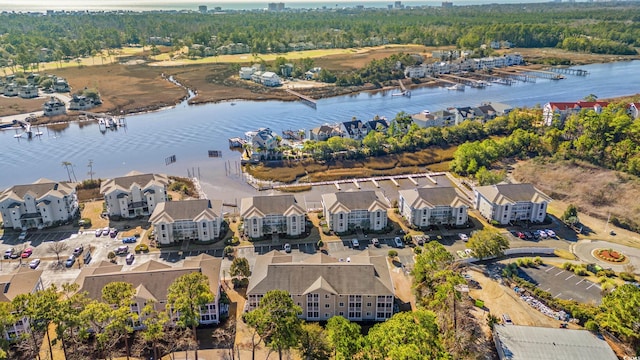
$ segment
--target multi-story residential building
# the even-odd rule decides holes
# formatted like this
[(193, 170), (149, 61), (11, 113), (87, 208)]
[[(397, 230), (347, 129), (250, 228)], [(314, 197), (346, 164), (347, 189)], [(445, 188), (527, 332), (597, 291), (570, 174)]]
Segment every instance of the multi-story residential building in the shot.
[(305, 208), (298, 203), (294, 195), (274, 195), (270, 196), (257, 196), (241, 199), (240, 214), (243, 220), (244, 233), (252, 238), (260, 238), (267, 234), (283, 233), (289, 236), (299, 236), (305, 232), (306, 221), (305, 216), (306, 212)]
[(546, 216), (547, 206), (552, 200), (551, 198), (537, 189), (531, 184), (500, 184), (498, 185), (483, 186), (474, 188), (475, 202), (475, 206), (486, 219), (498, 222), (500, 224), (505, 225), (517, 221), (543, 222)]
[(300, 318), (310, 321), (325, 321), (334, 316), (342, 316), (352, 321), (383, 321), (390, 318), (393, 314), (394, 293), (392, 280), (384, 256), (373, 256), (367, 251), (351, 257), (345, 262), (320, 253), (314, 255), (301, 262), (293, 262), (291, 255), (273, 251), (267, 254), (258, 256), (247, 289), (247, 301), (244, 310), (251, 311), (257, 307), (264, 294), (273, 289), (285, 290), (289, 292), (294, 302), (303, 309)]
[(27, 99), (34, 98), (38, 97), (38, 89), (35, 85), (31, 84), (26, 84), (28, 85), (21, 86), (19, 90), (19, 97)]
[(356, 140), (361, 140), (366, 136), (368, 131), (365, 125), (359, 120), (354, 119), (350, 121), (344, 122), (341, 125), (341, 132), (347, 137)]
[(106, 180), (101, 183), (100, 192), (104, 197), (108, 216), (113, 216), (127, 218), (133, 218), (139, 216), (146, 216), (151, 215), (157, 205), (168, 200), (167, 193), (167, 187), (169, 183), (169, 179), (166, 175), (154, 174), (144, 174), (133, 171), (124, 176)]
[(222, 201), (217, 201), (205, 199), (191, 200), (164, 202), (158, 204), (150, 217), (149, 221), (154, 227), (157, 241), (162, 245), (166, 245), (187, 240), (206, 241), (210, 241), (220, 236), (220, 230), (223, 216), (222, 211)]
[(353, 192), (343, 192), (324, 194), (322, 196), (322, 204), (324, 216), (327, 222), (328, 227), (335, 232), (340, 233), (360, 228), (375, 231), (383, 230), (387, 225), (388, 220), (387, 213), (387, 209), (389, 209), (389, 202), (380, 191), (355, 191)]
[(66, 113), (66, 108), (65, 103), (56, 97), (51, 96), (49, 100), (44, 103), (43, 107), (44, 115), (47, 116), (53, 116), (62, 114)]
[(467, 223), (468, 219), (468, 210), (469, 206), (463, 195), (456, 189), (452, 187), (422, 187), (424, 188), (401, 190), (399, 192), (399, 209), (402, 216), (411, 224), (420, 227), (427, 227), (433, 225), (438, 225), (461, 226)]
[(67, 182), (56, 182), (46, 179), (40, 179), (32, 184), (24, 185), (16, 185), (6, 190), (0, 194), (0, 213), (2, 217), (4, 227), (18, 229), (41, 228), (51, 226), (58, 222), (65, 222), (70, 220), (78, 214), (78, 202), (75, 183)]
[(579, 101), (575, 102), (550, 102), (544, 105), (543, 110), (543, 119), (546, 126), (551, 126), (555, 120), (562, 122), (570, 115), (573, 114), (578, 113), (583, 110), (593, 110), (598, 114), (600, 114), (603, 108), (607, 107), (610, 103), (599, 101)]
[(389, 122), (384, 118), (377, 117), (372, 120), (365, 123), (365, 126), (367, 130), (367, 133), (373, 131), (386, 132), (389, 127)]
[(336, 136), (343, 137), (344, 135), (341, 129), (341, 124), (324, 124), (319, 127), (314, 128), (309, 131), (309, 139), (319, 141), (325, 141), (332, 137)]
[[(29, 269), (20, 267), (15, 273), (0, 275), (0, 302), (11, 302), (19, 295), (33, 293), (44, 290), (44, 287), (41, 278), (42, 271)], [(30, 331), (30, 321), (29, 317), (24, 317), (11, 324), (6, 326), (2, 335), (7, 340), (15, 339)]]
[[(215, 296), (214, 301), (201, 307), (199, 324), (215, 324), (219, 322), (221, 312), (227, 309), (221, 309), (220, 298), (220, 272), (222, 260), (206, 254), (201, 254), (195, 257), (187, 257), (182, 266), (174, 267), (154, 260), (150, 260), (130, 270), (122, 271), (124, 266), (104, 261), (95, 266), (83, 267), (75, 282), (79, 285), (79, 292), (86, 292), (90, 299), (102, 299), (102, 289), (111, 282), (124, 282), (132, 284), (135, 291), (131, 310), (140, 317), (134, 324), (134, 328), (139, 329), (143, 327), (142, 323), (144, 319), (141, 312), (147, 304), (153, 300), (156, 311), (163, 311), (167, 305), (169, 287), (175, 280), (181, 276), (195, 272), (199, 272), (207, 276), (210, 289)], [(171, 313), (170, 318), (174, 321), (179, 317), (179, 313)]]
[(420, 127), (424, 128), (429, 127), (436, 126), (440, 127), (453, 125), (455, 122), (455, 115), (447, 110), (440, 110), (432, 113), (428, 110), (423, 110), (421, 113), (415, 114), (411, 116), (414, 123)]

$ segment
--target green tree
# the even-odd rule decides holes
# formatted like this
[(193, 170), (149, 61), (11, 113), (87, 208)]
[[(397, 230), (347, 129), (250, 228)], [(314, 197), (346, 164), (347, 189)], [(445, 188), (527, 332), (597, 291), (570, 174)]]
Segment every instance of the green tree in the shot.
[(196, 329), (199, 324), (201, 307), (214, 301), (214, 295), (210, 288), (207, 276), (199, 272), (194, 272), (182, 276), (176, 279), (169, 287), (167, 296), (168, 304), (173, 312), (179, 313), (179, 317), (177, 323), (180, 327), (191, 328), (195, 344), (195, 358), (198, 359), (198, 346)]
[(370, 330), (366, 338), (366, 347), (365, 351), (371, 359), (417, 360), (428, 359), (451, 359), (450, 355), (444, 350), (435, 314), (429, 310), (419, 309), (412, 312), (405, 312), (396, 314), (385, 322), (377, 324)]
[(364, 340), (361, 334), (361, 328), (357, 323), (353, 323), (341, 316), (334, 316), (327, 321), (326, 329), (329, 341), (334, 350), (334, 355), (336, 360), (344, 360), (351, 359), (362, 349)]
[(297, 345), (301, 330), (301, 322), (298, 316), (302, 313), (302, 309), (294, 303), (287, 291), (281, 290), (271, 290), (266, 293), (261, 300), (257, 308), (245, 314), (244, 318), (247, 324), (255, 329), (269, 347), (273, 348), (278, 352), (279, 358), (282, 360), (283, 351), (291, 348)]
[(132, 313), (131, 308), (135, 292), (132, 284), (125, 282), (110, 282), (102, 290), (102, 300), (108, 304), (116, 308), (117, 312), (116, 317), (119, 321), (112, 322), (112, 327), (124, 337), (125, 343), (126, 358), (129, 359), (130, 354), (129, 339), (129, 335), (133, 330), (132, 324), (138, 320), (138, 314)]
[(152, 300), (147, 302), (142, 311), (142, 316), (143, 318), (142, 323), (144, 327), (141, 331), (142, 339), (146, 342), (151, 344), (154, 359), (160, 359), (158, 351), (158, 342), (164, 338), (166, 334), (166, 327), (169, 322), (169, 317), (165, 311), (158, 312), (155, 307), (156, 303)]
[(119, 339), (109, 326), (114, 318), (114, 311), (108, 304), (94, 300), (87, 304), (79, 315), (79, 322), (81, 325), (80, 336), (86, 338), (91, 334), (95, 337), (98, 348), (98, 352), (101, 358), (105, 358), (105, 354), (110, 352), (113, 346), (117, 343)]
[(495, 257), (502, 256), (505, 250), (509, 248), (509, 243), (507, 239), (499, 233), (487, 228), (474, 232), (467, 243), (467, 247), (473, 251), (474, 257), (480, 259), (484, 259), (490, 257)]
[(619, 335), (625, 340), (631, 342), (637, 346), (640, 342), (640, 288), (630, 284), (625, 284), (618, 287), (612, 292), (605, 296), (602, 301), (601, 310), (597, 317), (600, 327), (605, 328)]
[(230, 267), (230, 275), (238, 278), (241, 280), (247, 278), (251, 275), (250, 267), (249, 263), (247, 259), (242, 257), (234, 258)]
[(578, 215), (578, 211), (577, 207), (573, 204), (569, 204), (564, 212), (562, 216), (562, 220), (568, 223), (570, 219), (575, 218), (577, 219)]
[(299, 343), (297, 348), (302, 358), (306, 360), (321, 360), (330, 359), (331, 355), (331, 349), (325, 331), (318, 323), (303, 323), (301, 327), (301, 332), (299, 338)]

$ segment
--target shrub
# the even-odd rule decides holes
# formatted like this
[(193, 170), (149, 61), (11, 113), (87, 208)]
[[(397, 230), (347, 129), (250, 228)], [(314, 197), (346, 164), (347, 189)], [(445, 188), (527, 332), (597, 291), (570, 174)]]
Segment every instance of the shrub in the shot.
[(605, 276), (606, 277), (614, 277), (616, 276), (615, 271), (614, 271), (611, 269), (604, 269), (599, 271), (595, 274), (599, 277)]
[(538, 256), (534, 259), (534, 263), (538, 266), (543, 265), (544, 263), (542, 259)]
[(415, 247), (414, 249), (414, 253), (418, 255), (422, 253), (422, 248), (420, 247)]
[(107, 256), (109, 258), (107, 259), (112, 259), (116, 258), (116, 256), (115, 252), (111, 251), (110, 251)]
[(398, 256), (398, 252), (395, 250), (389, 250), (388, 253), (388, 257), (393, 258)]
[(324, 242), (322, 240), (318, 240), (317, 245), (318, 248), (322, 248), (324, 246)]
[(149, 250), (149, 249), (148, 245), (144, 244), (140, 244), (137, 246), (139, 246), (141, 251), (144, 252), (148, 252)]
[(89, 218), (82, 218), (79, 223), (79, 225), (84, 227), (86, 228), (90, 228), (92, 224), (91, 219)]
[(588, 320), (585, 324), (585, 329), (586, 329), (592, 332), (598, 332), (599, 330), (599, 326), (597, 322), (593, 320)]
[(234, 252), (234, 248), (231, 246), (226, 246), (224, 249), (224, 253), (226, 256), (230, 256)]
[(134, 251), (137, 253), (141, 252), (141, 244), (139, 244), (135, 246)]
[(636, 278), (635, 278), (634, 274), (626, 272), (623, 272), (619, 273), (619, 275), (622, 280), (630, 282), (636, 282)]
[(574, 264), (569, 262), (565, 262), (564, 264), (563, 262), (562, 268), (569, 271), (573, 271), (575, 265)]
[(573, 272), (577, 275), (581, 276), (585, 276), (588, 275), (588, 272), (584, 266), (580, 265), (573, 267)]

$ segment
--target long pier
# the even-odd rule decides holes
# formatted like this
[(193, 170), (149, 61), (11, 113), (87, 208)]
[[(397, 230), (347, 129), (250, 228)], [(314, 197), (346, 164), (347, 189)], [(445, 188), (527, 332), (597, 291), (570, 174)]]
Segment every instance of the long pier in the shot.
[(524, 67), (517, 66), (513, 66), (512, 68), (522, 72), (531, 74), (532, 76), (544, 78), (553, 80), (557, 80), (564, 79), (564, 76), (554, 72), (542, 70), (524, 68)]
[(586, 76), (590, 73), (588, 71), (580, 69), (576, 69), (563, 67), (547, 67), (543, 69), (553, 72), (563, 74), (575, 75), (580, 76)]
[(513, 82), (510, 78), (492, 75), (482, 73), (478, 72), (474, 72), (473, 75), (485, 78), (489, 81), (494, 83), (498, 83), (504, 85), (511, 85)]
[(304, 185), (305, 186), (319, 186), (328, 185), (335, 186), (340, 191), (341, 190), (340, 184), (353, 184), (360, 189), (359, 183), (366, 182), (372, 182), (374, 186), (379, 187), (378, 182), (383, 181), (392, 181), (396, 186), (400, 186), (397, 180), (402, 179), (407, 179), (417, 186), (418, 184), (415, 178), (425, 178), (436, 184), (438, 182), (432, 177), (437, 176), (447, 175), (442, 172), (437, 172), (435, 173), (421, 173), (397, 175), (383, 176), (364, 178), (357, 178), (328, 181), (293, 184), (275, 184), (270, 187), (272, 189), (286, 188)]
[(453, 81), (457, 81), (462, 84), (477, 88), (482, 88), (486, 85), (473, 79), (462, 77), (450, 74), (443, 74), (439, 76), (450, 78), (455, 80)]
[(536, 78), (532, 76), (523, 73), (515, 72), (510, 72), (501, 70), (493, 69), (493, 72), (506, 76), (514, 80), (525, 82), (529, 82), (534, 83), (536, 82)]
[(286, 89), (286, 93), (287, 92), (300, 98), (301, 102), (315, 109), (317, 109), (317, 104), (316, 100), (301, 94), (290, 89)]

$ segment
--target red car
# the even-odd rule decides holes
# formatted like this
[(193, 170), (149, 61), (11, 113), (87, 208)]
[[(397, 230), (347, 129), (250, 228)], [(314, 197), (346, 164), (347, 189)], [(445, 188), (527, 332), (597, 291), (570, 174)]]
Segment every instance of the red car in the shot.
[(24, 250), (21, 255), (22, 258), (26, 258), (30, 257), (31, 253), (32, 255), (33, 250), (30, 248), (28, 248)]
[(521, 232), (517, 232), (517, 236), (521, 239), (526, 239), (526, 235), (525, 234)]

